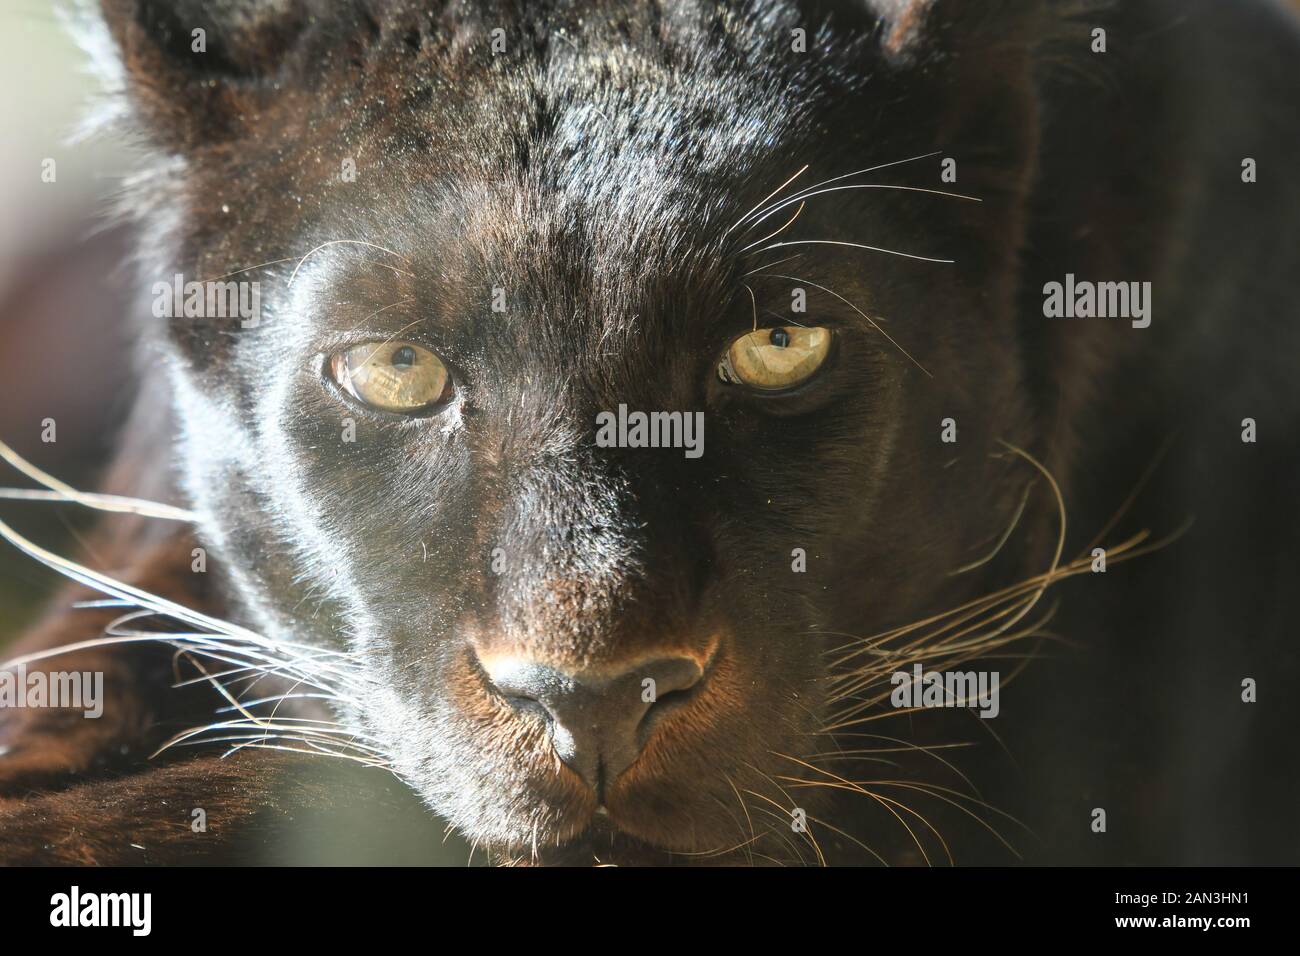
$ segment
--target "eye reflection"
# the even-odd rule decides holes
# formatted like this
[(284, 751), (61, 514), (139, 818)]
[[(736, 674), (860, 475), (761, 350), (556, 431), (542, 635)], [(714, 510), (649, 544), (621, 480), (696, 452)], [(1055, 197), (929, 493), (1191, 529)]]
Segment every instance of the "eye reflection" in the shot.
[(831, 339), (831, 330), (819, 327), (807, 328), (795, 326), (756, 330), (741, 336), (732, 342), (719, 365), (718, 374), (723, 381), (759, 390), (774, 391), (790, 388), (812, 378), (828, 356)]
[(351, 396), (366, 405), (379, 410), (403, 414), (411, 414), (430, 411), (449, 399), (453, 391), (449, 372), (437, 355), (421, 346), (405, 342), (372, 342), (358, 345), (334, 354), (330, 360), (330, 373), (339, 386)]

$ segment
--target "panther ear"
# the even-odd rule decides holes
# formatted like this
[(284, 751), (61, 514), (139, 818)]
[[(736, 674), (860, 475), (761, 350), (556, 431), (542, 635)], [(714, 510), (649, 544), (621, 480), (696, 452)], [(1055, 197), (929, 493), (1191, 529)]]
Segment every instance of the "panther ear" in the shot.
[(101, 0), (103, 17), (118, 48), (132, 108), (152, 137), (165, 147), (182, 151), (208, 143), (234, 138), (268, 95), (301, 39), (309, 20), (308, 0)]
[(902, 64), (910, 63), (923, 55), (944, 55), (959, 54), (962, 47), (971, 43), (983, 46), (1010, 39), (1024, 32), (1025, 25), (1033, 21), (1040, 4), (1035, 0), (865, 0), (866, 7), (877, 19), (880, 48), (887, 60)]
[(913, 56), (926, 34), (927, 21), (933, 12), (937, 0), (868, 0), (868, 5), (880, 17), (881, 27), (879, 33), (881, 49), (890, 60), (906, 60)]

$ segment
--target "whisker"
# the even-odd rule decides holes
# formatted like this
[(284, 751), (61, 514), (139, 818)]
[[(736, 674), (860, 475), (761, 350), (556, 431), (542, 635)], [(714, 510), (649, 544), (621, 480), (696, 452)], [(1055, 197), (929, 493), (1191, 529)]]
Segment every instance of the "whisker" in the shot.
[[(341, 239), (328, 241), (317, 246), (302, 257), (292, 272), (287, 282), (287, 287), (291, 287), (299, 271), (307, 259), (324, 249), (331, 246), (341, 244), (355, 244), (370, 247), (389, 254), (410, 263), (408, 258), (392, 250), (368, 241)], [(414, 277), (412, 273), (402, 271), (389, 266), (394, 271), (409, 277)]]
[(1123, 517), (1138, 498), (1172, 447), (1177, 434), (1170, 434), (1163, 442), (1125, 500), (1084, 550), (1090, 553)]
[[(746, 764), (753, 770), (779, 790), (789, 803), (790, 809), (796, 805), (794, 800), (789, 793), (771, 776), (751, 764)], [(805, 834), (812, 846), (822, 867), (827, 866), (825, 857), (810, 827), (806, 829)]]
[[(746, 793), (777, 806), (778, 811), (765, 806), (756, 805), (753, 809), (775, 821), (775, 825), (770, 825), (763, 835), (778, 837), (784, 846), (792, 852), (794, 856), (793, 862), (801, 866), (805, 865), (803, 854), (798, 845), (787, 833), (789, 818), (778, 804), (761, 794), (747, 788)], [(785, 863), (780, 861), (773, 861), (784, 867)], [(770, 861), (772, 857), (764, 857)]]
[[(904, 164), (938, 155), (942, 150), (936, 150), (929, 153), (915, 156), (905, 159), (882, 164), (843, 174), (824, 180), (809, 187), (789, 198), (802, 198), (807, 194), (831, 183), (881, 169)], [(737, 226), (744, 223), (760, 209), (754, 209), (739, 220)], [(774, 196), (782, 190), (778, 189), (767, 198)], [(766, 208), (762, 210), (763, 214), (767, 212)]]
[(805, 202), (801, 201), (799, 206), (792, 217), (783, 225), (773, 232), (762, 238), (753, 242), (739, 250), (738, 254), (742, 255), (750, 249), (774, 238), (779, 235), (792, 225), (798, 218), (805, 207)]
[(757, 332), (758, 324), (758, 313), (757, 309), (756, 298), (752, 288), (747, 284), (741, 283), (748, 292), (751, 299), (751, 303), (753, 312), (753, 330)]
[[(927, 866), (933, 866), (923, 845), (913, 829), (894, 808), (895, 806), (917, 817), (938, 839), (950, 863), (954, 862), (947, 844), (937, 829), (925, 817), (915, 810), (891, 798), (875, 793), (825, 769), (816, 767), (798, 758), (770, 750), (774, 755), (794, 762), (834, 780), (852, 790), (868, 796), (875, 800), (896, 817), (912, 838)], [(816, 781), (802, 781), (807, 784), (816, 785)], [(819, 785), (830, 786), (825, 781)]]
[(864, 244), (835, 240), (796, 240), (798, 241), (780, 242), (765, 247), (758, 251), (763, 252), (771, 251), (780, 248), (803, 245), (830, 245), (855, 248), (870, 251), (878, 252), (915, 260), (941, 264), (953, 264), (955, 260), (928, 257)]
[[(401, 300), (391, 303), (372, 312), (363, 318), (359, 324), (353, 328), (354, 332), (361, 328), (368, 320), (390, 309), (416, 301), (413, 297), (408, 297)], [(401, 329), (397, 334), (399, 334), (414, 326), (418, 322), (412, 322)], [(373, 358), (379, 348), (388, 343), (383, 343), (367, 357), (366, 362)]]
[[(814, 197), (840, 191), (875, 189), (914, 192), (979, 203), (983, 202), (981, 198), (953, 192), (912, 186), (872, 183), (874, 184), (855, 184), (802, 193), (770, 208), (761, 216), (753, 221), (749, 228), (752, 228), (765, 219), (796, 202), (803, 203)], [(760, 240), (746, 247), (741, 252), (764, 241)]]
[[(1004, 817), (1022, 828), (1028, 833), (1033, 833), (1027, 826), (1010, 814), (981, 800), (977, 800), (965, 794), (938, 785), (912, 781), (882, 780), (861, 781), (869, 786), (895, 786), (918, 791), (945, 802), (972, 818), (991, 833), (1008, 850), (1019, 859), (1024, 858), (1001, 833), (986, 820), (958, 802), (953, 797), (969, 800), (989, 811)], [(934, 791), (945, 791), (940, 793)]]
[(208, 279), (202, 280), (203, 283), (219, 281), (228, 278), (264, 268), (268, 266), (280, 264), (292, 261), (300, 257), (294, 256), (289, 257), (267, 261), (256, 265), (243, 268), (218, 276)]
[[(315, 699), (339, 702), (343, 700), (336, 695), (325, 693), (288, 693), (281, 695), (275, 695), (248, 701), (240, 698), (238, 703), (244, 707), (255, 707), (266, 703), (292, 699)], [(231, 712), (237, 709), (235, 705), (229, 705), (215, 709), (214, 713), (224, 713)]]
[(755, 834), (752, 817), (750, 815), (749, 810), (739, 790), (729, 776), (724, 771), (723, 776), (735, 794), (745, 816), (751, 837), (756, 839)]
[(883, 856), (866, 843), (842, 829), (819, 817), (808, 813), (808, 819), (856, 844), (877, 860), (883, 866), (889, 865)]
[[(368, 362), (386, 346), (390, 344), (406, 331), (426, 321), (422, 318), (418, 318), (403, 326), (374, 348), (363, 362)], [(414, 301), (409, 298), (391, 304), (370, 315), (376, 315), (388, 309)], [(348, 376), (351, 383), (353, 373), (349, 370)]]
[(810, 281), (787, 275), (768, 273), (762, 273), (761, 277), (780, 278), (809, 285), (835, 297), (849, 306), (883, 336), (923, 372), (929, 377), (934, 378), (922, 365), (869, 316), (846, 298), (826, 287)]
[(1032, 485), (1027, 485), (1009, 526), (1005, 529), (989, 554), (982, 558), (962, 566), (952, 571), (948, 572), (948, 576), (956, 576), (978, 568), (992, 560), (999, 553), (1013, 533), (1025, 511)]
[(746, 278), (757, 273), (762, 272), (767, 269), (801, 257), (803, 253), (797, 253), (757, 267), (743, 274), (741, 278)]
[(304, 718), (283, 718), (273, 721), (251, 715), (246, 717), (214, 722), (180, 731), (167, 740), (154, 752), (153, 757), (185, 742), (211, 732), (236, 732), (243, 731), (256, 732), (253, 736), (260, 736), (268, 732), (288, 732), (327, 739), (377, 753), (379, 748), (356, 742), (358, 738), (370, 739), (364, 735), (351, 733), (336, 722)]
[[(274, 740), (293, 740), (313, 746), (320, 746), (318, 738), (286, 733), (277, 733), (268, 736), (265, 732), (258, 731), (244, 734), (230, 734), (200, 739), (188, 740), (172, 745), (177, 748), (204, 746), (220, 743), (263, 742)], [(344, 748), (353, 747), (345, 740), (330, 737), (331, 744)], [(374, 750), (372, 748), (355, 747), (363, 753)], [(376, 756), (370, 759), (381, 759)]]
[(266, 641), (241, 627), (211, 617), (155, 595), (150, 594), (104, 574), (92, 570), (41, 547), (21, 535), (5, 522), (0, 521), (0, 535), (31, 557), (80, 583), (114, 597), (131, 599), (136, 605), (153, 607), (178, 620), (232, 636), (239, 636), (255, 643)]
[[(54, 553), (25, 538), (6, 523), (0, 521), (0, 536), (34, 559), (70, 579), (107, 595), (107, 599), (78, 602), (80, 607), (120, 607), (126, 611), (109, 622), (103, 636), (22, 655), (0, 666), (9, 669), (79, 651), (125, 644), (150, 642), (168, 645), (187, 658), (228, 705), (217, 712), (239, 711), (243, 718), (182, 732), (163, 744), (152, 757), (173, 746), (198, 744), (217, 727), (254, 729), (256, 739), (240, 743), (225, 755), (250, 747), (336, 756), (373, 766), (385, 766), (379, 749), (359, 742), (336, 722), (313, 721), (305, 718), (279, 719), (258, 717), (248, 708), (273, 701), (277, 711), (286, 699), (315, 697), (345, 704), (358, 704), (329, 684), (330, 675), (348, 685), (354, 683), (357, 675), (341, 669), (337, 662), (350, 660), (349, 654), (282, 641), (272, 641), (236, 625), (193, 610), (130, 585)], [(28, 463), (2, 443), (0, 453), (20, 471), (50, 490), (38, 500), (65, 500), (105, 510), (128, 511), (149, 516), (192, 521), (192, 514), (151, 502), (117, 496), (84, 495)], [(246, 704), (232, 695), (220, 678), (208, 671), (199, 658), (215, 659), (235, 669), (221, 674), (222, 678), (247, 671), (257, 675), (253, 684), (269, 675), (295, 682), (288, 692)], [(205, 629), (201, 631), (146, 631), (127, 628), (127, 624), (154, 616)], [(270, 744), (273, 734), (305, 744), (306, 749)], [(321, 690), (320, 694), (296, 693), (304, 685)], [(341, 752), (339, 748), (363, 753), (363, 757)]]
[(723, 238), (740, 225), (751, 215), (762, 208), (764, 204), (784, 190), (787, 186), (800, 176), (809, 168), (809, 164), (805, 164), (802, 168), (765, 197), (724, 232)]
[(386, 763), (378, 761), (345, 754), (331, 752), (320, 748), (310, 749), (294, 748), (262, 743), (247, 743), (232, 748), (223, 754), (223, 758), (245, 749), (256, 749), (282, 751), (297, 753), (313, 756), (323, 754), (349, 760), (366, 766), (384, 769), (390, 769)]
[(24, 500), (66, 501), (98, 510), (138, 514), (146, 516), (189, 522), (197, 520), (197, 515), (188, 510), (142, 499), (115, 495), (93, 494), (81, 492), (50, 475), (19, 455), (6, 443), (0, 440), (0, 457), (21, 473), (46, 488), (48, 493), (29, 489), (0, 489), (0, 498)]
[[(872, 738), (898, 744), (900, 746), (884, 750), (868, 750), (864, 753), (903, 752), (917, 752), (936, 760), (964, 782), (972, 792), (978, 795), (979, 791), (969, 777), (954, 764), (933, 751), (941, 749), (962, 749), (974, 746), (971, 742), (964, 742), (936, 745), (922, 745), (899, 738), (878, 734), (848, 733), (836, 736), (851, 736)], [(827, 752), (826, 757), (832, 758), (836, 757), (836, 752)], [(843, 751), (839, 753), (847, 757), (854, 751)], [(820, 755), (814, 754), (808, 759), (815, 759)]]
[(703, 851), (691, 851), (677, 850), (671, 851), (671, 855), (675, 857), (680, 856), (707, 859), (726, 856), (744, 849), (762, 838), (766, 834), (762, 834), (728, 847), (720, 847)]

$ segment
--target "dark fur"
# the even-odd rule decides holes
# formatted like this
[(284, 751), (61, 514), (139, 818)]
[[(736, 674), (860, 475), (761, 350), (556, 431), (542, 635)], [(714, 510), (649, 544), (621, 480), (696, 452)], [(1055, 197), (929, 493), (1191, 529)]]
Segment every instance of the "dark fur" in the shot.
[[(163, 160), (128, 203), (144, 223), (142, 282), (215, 275), (288, 257), (259, 271), (267, 317), (255, 331), (217, 320), (174, 320), (146, 332), (173, 384), (183, 494), (201, 510), (222, 612), (269, 635), (361, 648), (380, 692), (351, 717), (385, 740), (406, 782), (471, 839), (550, 859), (660, 859), (659, 850), (704, 851), (747, 839), (738, 790), (800, 806), (899, 860), (920, 858), (879, 802), (804, 791), (789, 800), (769, 777), (810, 776), (786, 759), (824, 751), (824, 648), (918, 619), (1041, 570), (1054, 543), (1056, 511), (1041, 482), (1012, 544), (974, 575), (947, 574), (990, 550), (1034, 472), (998, 441), (1028, 449), (1058, 478), (1069, 506), (1072, 554), (1101, 529), (1171, 433), (1178, 441), (1134, 519), (1165, 532), (1193, 513), (1201, 523), (1170, 552), (1069, 586), (1063, 634), (1101, 650), (1081, 665), (1071, 656), (1003, 705), (1012, 753), (1037, 761), (1026, 788), (993, 755), (981, 778), (990, 802), (1029, 814), (1050, 859), (1239, 860), (1272, 855), (1245, 813), (1259, 794), (1294, 785), (1256, 755), (1284, 743), (1235, 702), (1242, 675), (1281, 687), (1280, 633), (1267, 590), (1294, 575), (1295, 512), (1279, 492), (1296, 474), (1296, 186), (1290, 173), (1300, 138), (1279, 91), (1295, 89), (1300, 43), (1290, 19), (1264, 3), (1150, 2), (1088, 7), (1048, 2), (869, 4), (451, 4), (429, 17), (427, 3), (246, 3), (195, 5), (105, 0), (143, 131)], [(9, 731), (31, 757), (4, 770), (3, 855), (98, 862), (135, 861), (113, 807), (146, 810), (160, 793), (193, 794), (196, 806), (231, 781), (228, 827), (330, 797), (298, 784), (300, 767), (277, 756), (146, 764), (147, 744), (205, 708), (172, 702), (161, 653), (118, 666), (120, 703), (93, 739), (66, 728)], [(810, 199), (797, 233), (958, 260), (948, 266), (825, 246), (777, 269), (832, 289), (870, 313), (934, 376), (928, 377), (839, 300), (810, 291), (811, 317), (836, 329), (837, 349), (823, 375), (791, 396), (756, 398), (716, 381), (716, 357), (754, 321), (741, 277), (761, 263), (727, 227), (807, 161), (806, 183), (936, 150), (959, 159), (958, 188), (983, 204), (882, 190)], [(725, 666), (607, 797), (620, 834), (588, 830), (591, 800), (528, 728), (514, 726), (467, 659), (467, 647), (524, 649), (564, 665), (613, 664), (665, 646), (693, 650), (722, 633)], [(443, 355), (462, 386), (461, 426), (368, 413), (321, 384), (325, 354), (411, 326), (403, 335)], [(621, 403), (640, 409), (706, 409), (706, 455), (593, 448), (594, 415)], [(1155, 283), (1154, 325), (1042, 318), (1042, 284), (1065, 276)], [(1154, 713), (1166, 731), (1182, 716), (1220, 737), (1208, 753), (1168, 755), (1138, 733)], [(936, 801), (923, 812), (960, 836), (959, 859), (1005, 859), (1005, 851), (956, 811)], [(221, 858), (203, 839), (170, 824), (151, 828), (152, 860)], [(949, 714), (882, 724), (881, 733), (923, 742), (966, 727)], [(1175, 805), (1190, 819), (1227, 795), (1241, 817), (1209, 832), (1166, 822)], [(869, 181), (939, 188), (937, 157), (875, 173)], [(1124, 847), (1085, 843), (1092, 806), (1119, 808)], [(760, 308), (784, 314), (792, 282), (752, 279)], [(95, 624), (87, 614), (59, 618), (31, 641), (65, 640)], [(400, 255), (342, 244), (311, 256), (287, 288), (298, 256), (333, 239), (364, 239)], [(188, 54), (188, 26), (207, 22), (211, 56)], [(850, 842), (820, 830), (833, 860), (858, 860)], [(1087, 53), (1091, 26), (1107, 26), (1112, 53)], [(1261, 420), (1261, 444), (1241, 445), (1239, 421)], [(792, 26), (809, 29), (809, 55), (788, 51)], [(1240, 157), (1259, 159), (1260, 183), (1240, 183)], [(490, 56), (487, 31), (506, 29), (508, 54)], [(939, 421), (958, 420), (958, 446), (939, 443)], [(492, 286), (507, 288), (509, 312), (489, 312)], [(809, 573), (790, 573), (793, 547), (808, 549)], [(337, 181), (342, 158), (357, 160), (358, 182)], [(356, 444), (339, 443), (343, 416), (356, 419)], [(506, 573), (488, 571), (495, 546), (508, 549)], [(1141, 780), (1165, 789), (1133, 798)]]

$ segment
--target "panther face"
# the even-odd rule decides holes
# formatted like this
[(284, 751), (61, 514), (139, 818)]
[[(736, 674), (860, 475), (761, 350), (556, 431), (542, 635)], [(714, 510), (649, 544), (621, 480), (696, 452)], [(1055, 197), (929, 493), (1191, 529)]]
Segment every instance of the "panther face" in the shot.
[[(552, 858), (788, 851), (792, 812), (820, 815), (829, 789), (817, 759), (859, 729), (909, 651), (873, 654), (862, 640), (954, 605), (1027, 566), (1032, 548), (1019, 539), (992, 561), (958, 575), (995, 544), (1032, 476), (996, 440), (1034, 447), (1038, 421), (1019, 364), (1014, 296), (1034, 119), (1018, 84), (1029, 65), (1013, 44), (990, 72), (917, 4), (894, 16), (789, 3), (546, 4), (523, 16), (495, 4), (248, 2), (205, 5), (106, 0), (107, 20), (124, 55), (135, 112), (159, 159), (135, 196), (148, 228), (144, 278), (257, 282), (256, 317), (183, 316), (153, 321), (182, 429), (187, 488), (204, 518), (202, 534), (248, 625), (279, 640), (333, 651), (335, 716), (464, 834), (509, 853)], [(960, 453), (940, 439), (946, 418), (961, 424)], [(948, 157), (962, 162), (958, 186), (940, 178)], [(206, 28), (206, 51), (192, 50), (191, 27)]]

